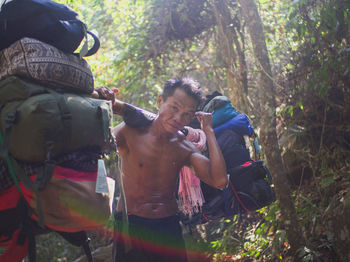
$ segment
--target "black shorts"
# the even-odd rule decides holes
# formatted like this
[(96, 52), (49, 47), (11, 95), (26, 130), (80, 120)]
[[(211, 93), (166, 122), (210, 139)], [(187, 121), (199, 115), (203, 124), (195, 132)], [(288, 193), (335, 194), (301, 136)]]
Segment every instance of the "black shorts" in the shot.
[[(183, 238), (178, 216), (173, 216), (157, 219), (152, 219), (144, 218), (133, 215), (128, 216), (129, 221), (128, 232), (125, 232), (125, 227), (123, 227), (122, 216), (121, 212), (115, 215), (116, 226), (113, 249), (113, 257), (115, 262), (164, 262), (162, 261), (171, 262), (183, 262), (187, 261), (184, 239)], [(129, 245), (126, 243), (129, 239)]]

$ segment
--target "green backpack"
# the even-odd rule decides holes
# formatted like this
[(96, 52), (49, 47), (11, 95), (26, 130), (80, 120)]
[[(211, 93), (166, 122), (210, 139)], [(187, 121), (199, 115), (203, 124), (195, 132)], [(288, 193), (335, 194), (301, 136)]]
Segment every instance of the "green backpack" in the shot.
[[(56, 165), (55, 157), (59, 157), (71, 152), (89, 147), (96, 148), (97, 152), (104, 153), (115, 149), (114, 139), (111, 132), (113, 111), (110, 101), (94, 99), (86, 95), (63, 93), (14, 76), (10, 76), (0, 82), (0, 158), (6, 161), (9, 171), (19, 191), (22, 192), (18, 183), (20, 179), (26, 188), (33, 191), (36, 196), (36, 204), (38, 216), (38, 224), (43, 227), (44, 225), (42, 207), (39, 191), (43, 191), (51, 179)], [(31, 181), (17, 159), (24, 163), (41, 166), (36, 171), (37, 176), (35, 181)]]
[(86, 147), (98, 147), (100, 152), (109, 151), (114, 148), (114, 141), (111, 132), (113, 114), (111, 104), (109, 101), (94, 99), (86, 95), (82, 95), (67, 93), (60, 93), (57, 91), (14, 76), (12, 76), (0, 81), (0, 129), (3, 136), (2, 155), (6, 155), (8, 151), (10, 156), (18, 160), (29, 162), (44, 162), (58, 156)]

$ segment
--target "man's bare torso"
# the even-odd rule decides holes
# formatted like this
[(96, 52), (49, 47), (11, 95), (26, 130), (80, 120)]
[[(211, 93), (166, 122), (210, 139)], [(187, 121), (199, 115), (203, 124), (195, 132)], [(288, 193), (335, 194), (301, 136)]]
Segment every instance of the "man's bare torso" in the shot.
[[(177, 211), (177, 206), (175, 196), (176, 184), (180, 169), (186, 164), (188, 164), (190, 154), (195, 150), (194, 146), (189, 142), (185, 140), (183, 135), (179, 133), (168, 137), (157, 137), (147, 128), (138, 130), (127, 126), (122, 126), (117, 133), (117, 143), (122, 162), (122, 168), (124, 188), (127, 204), (127, 209), (129, 213), (148, 218), (159, 218), (174, 215)], [(121, 210), (120, 205), (117, 209)]]

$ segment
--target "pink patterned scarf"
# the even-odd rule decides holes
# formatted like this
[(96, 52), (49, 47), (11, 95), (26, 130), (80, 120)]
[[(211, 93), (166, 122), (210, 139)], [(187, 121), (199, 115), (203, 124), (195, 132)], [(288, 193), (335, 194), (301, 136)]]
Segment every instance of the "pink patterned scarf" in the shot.
[[(191, 168), (185, 166), (180, 170), (180, 175), (178, 195), (178, 206), (181, 212), (192, 217), (193, 213), (198, 212), (200, 208), (204, 202), (204, 198), (201, 190), (199, 178), (195, 176)], [(190, 127), (185, 127), (188, 129), (188, 133), (186, 139), (192, 142), (202, 153), (206, 148), (206, 137), (204, 132), (200, 129), (194, 129)]]

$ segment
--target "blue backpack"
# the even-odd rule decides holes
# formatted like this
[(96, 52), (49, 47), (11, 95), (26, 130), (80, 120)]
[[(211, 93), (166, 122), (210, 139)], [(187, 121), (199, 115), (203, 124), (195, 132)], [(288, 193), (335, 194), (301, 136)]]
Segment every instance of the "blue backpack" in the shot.
[[(203, 107), (203, 111), (212, 113), (214, 132), (225, 161), (229, 180), (227, 187), (222, 190), (216, 189), (201, 181), (201, 187), (205, 200), (203, 205), (201, 211), (191, 217), (180, 213), (180, 216), (183, 224), (190, 226), (225, 217), (232, 217), (236, 214), (242, 214), (250, 211), (254, 211), (271, 204), (275, 199), (274, 192), (271, 185), (271, 175), (266, 165), (261, 160), (255, 161), (251, 159), (249, 150), (245, 144), (244, 136), (251, 137), (255, 135), (249, 119), (245, 114), (239, 114), (232, 106), (228, 98), (216, 92), (212, 95), (207, 96), (207, 100)], [(192, 122), (191, 126), (195, 128), (199, 128), (198, 124), (196, 120)], [(259, 150), (256, 142), (256, 149)]]

